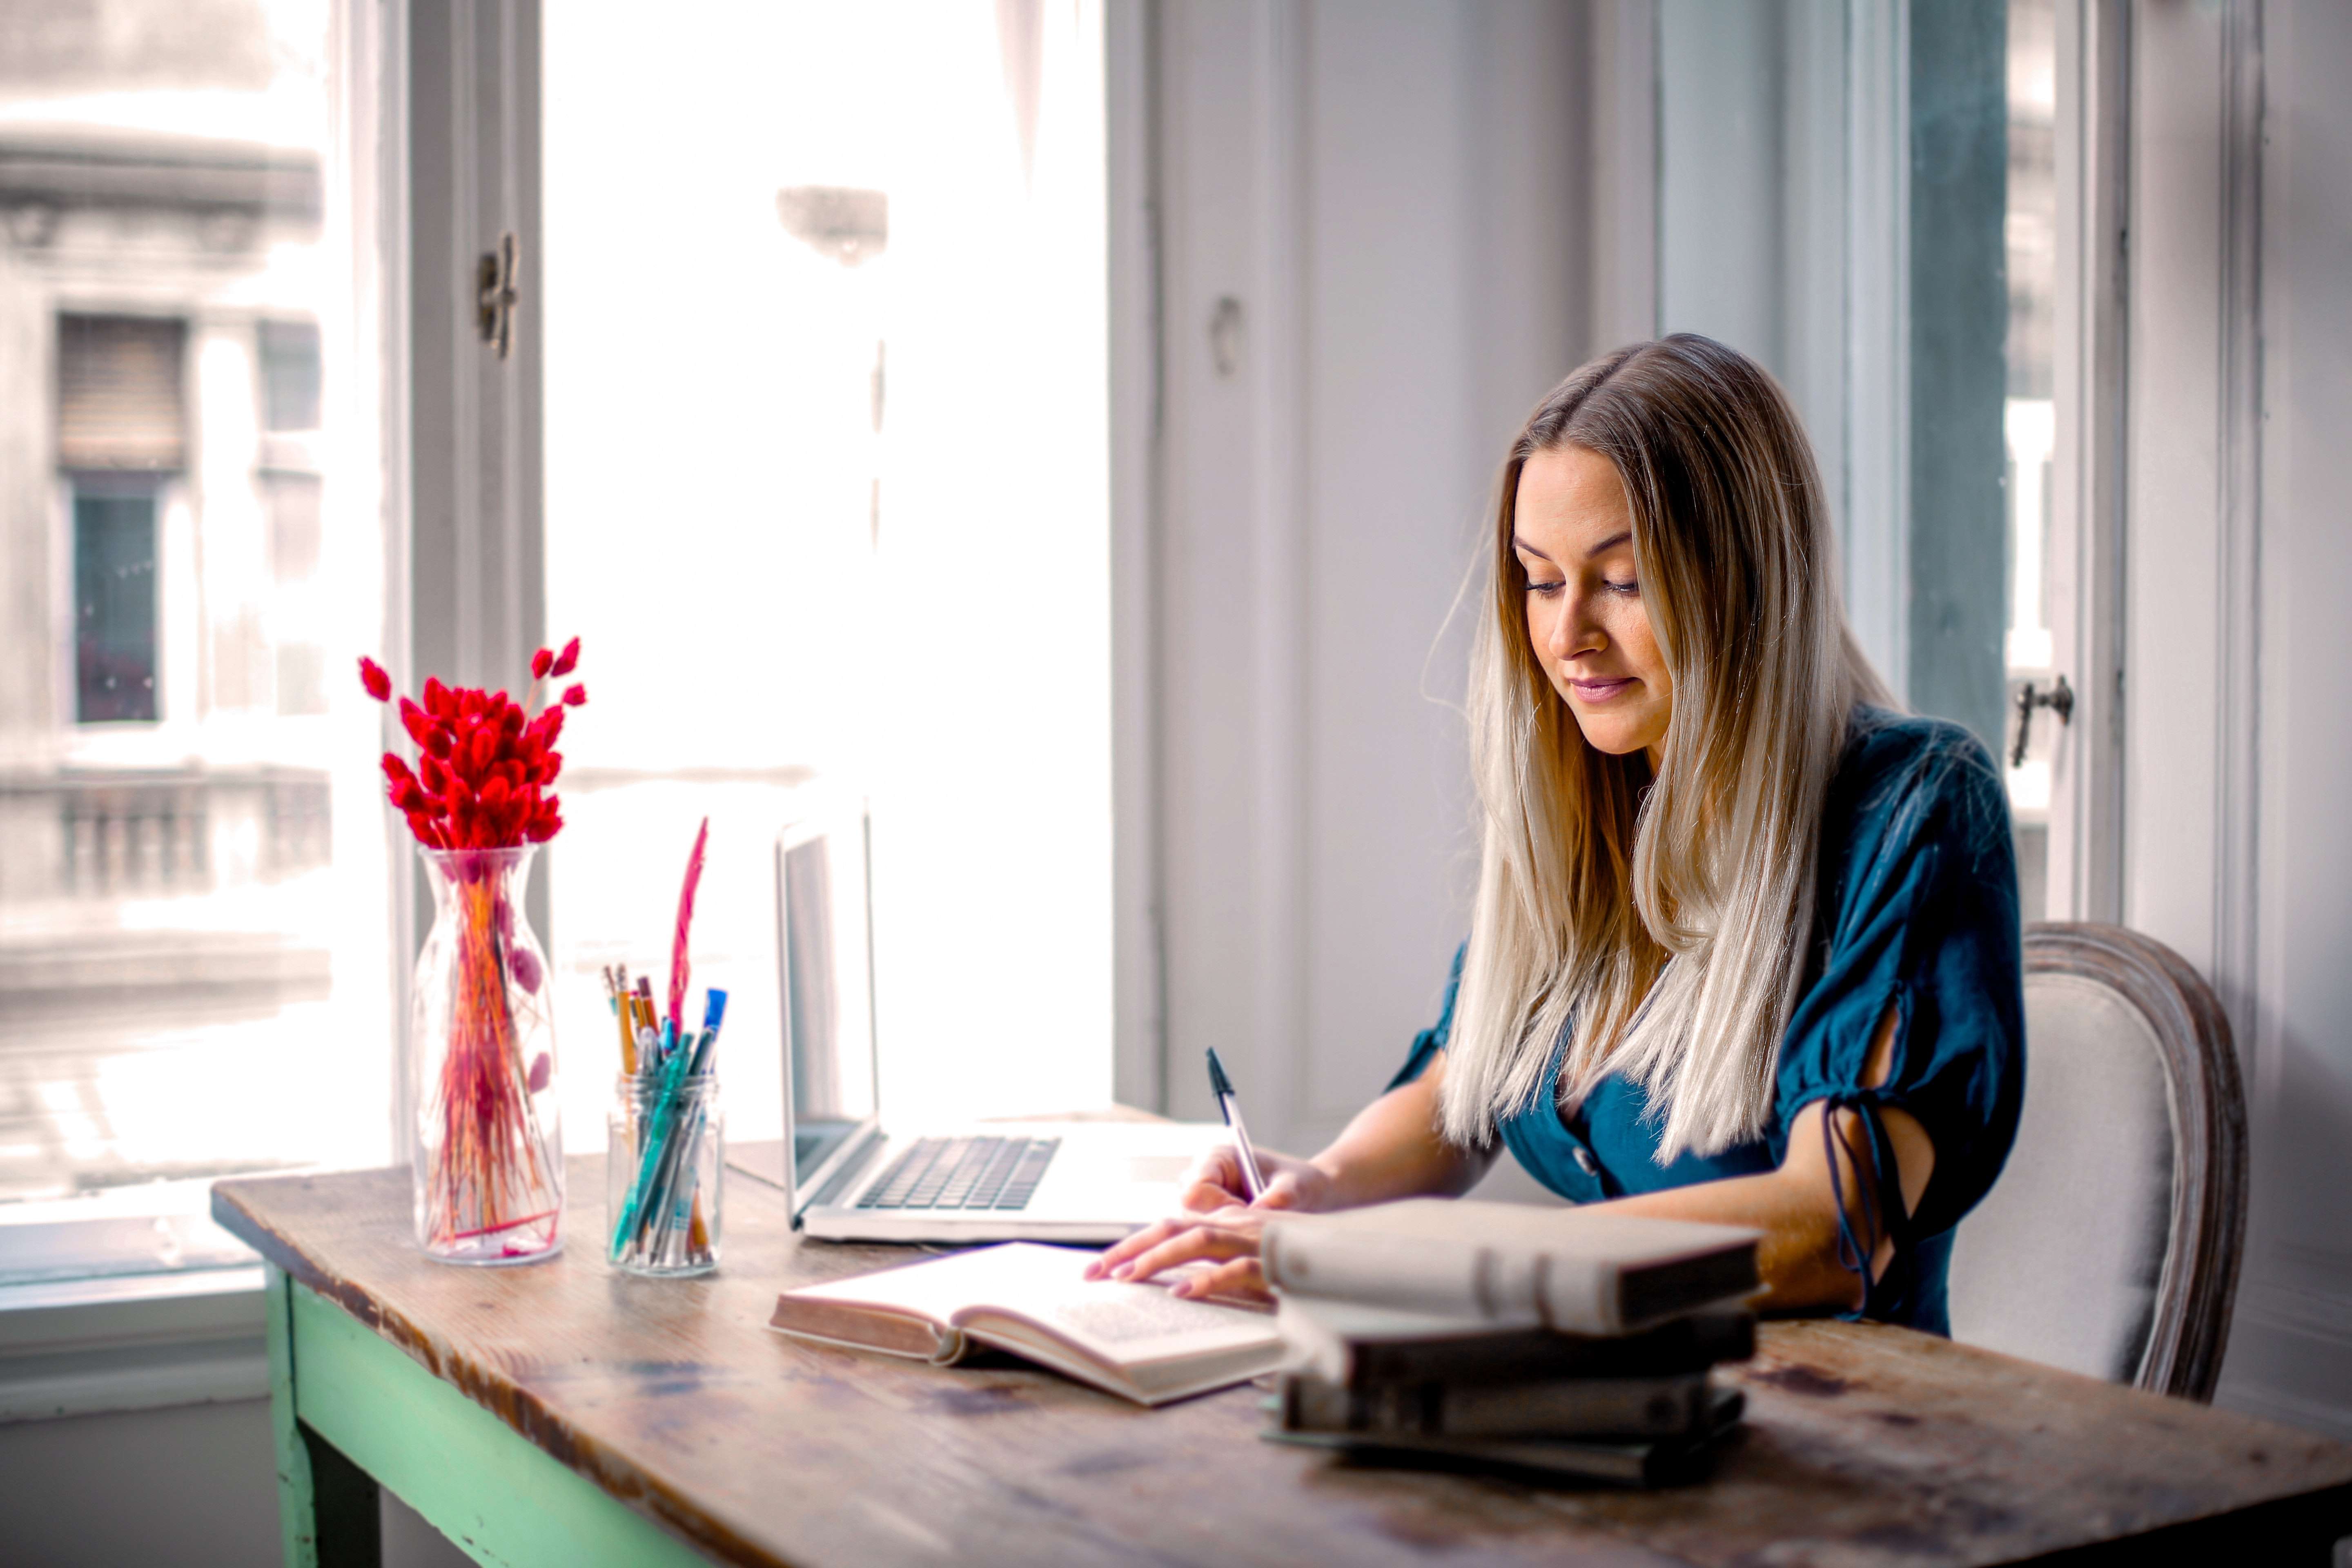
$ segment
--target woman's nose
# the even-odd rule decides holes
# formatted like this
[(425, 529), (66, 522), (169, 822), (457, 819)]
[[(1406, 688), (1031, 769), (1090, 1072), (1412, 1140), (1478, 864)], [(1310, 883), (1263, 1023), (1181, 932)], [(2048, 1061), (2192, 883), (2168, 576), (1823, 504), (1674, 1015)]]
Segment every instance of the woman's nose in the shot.
[(1587, 652), (1598, 652), (1607, 640), (1592, 613), (1593, 605), (1591, 596), (1580, 594), (1564, 596), (1549, 631), (1548, 652), (1563, 662)]

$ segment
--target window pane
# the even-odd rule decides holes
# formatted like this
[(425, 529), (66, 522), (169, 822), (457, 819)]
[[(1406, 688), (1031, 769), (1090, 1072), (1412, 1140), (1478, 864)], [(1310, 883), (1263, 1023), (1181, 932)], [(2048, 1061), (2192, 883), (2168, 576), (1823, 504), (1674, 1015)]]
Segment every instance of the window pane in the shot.
[(74, 596), (73, 605), (78, 721), (87, 723), (127, 721), (152, 721), (156, 718), (156, 504), (152, 488), (143, 487), (135, 493), (81, 493), (79, 486), (73, 497)]
[[(1100, 15), (1098, 7), (736, 5), (677, 11), (654, 28), (628, 7), (548, 6), (544, 18), (547, 594), (551, 635), (581, 634), (593, 702), (565, 729), (565, 829), (551, 858), (551, 932), (568, 1129), (600, 1134), (617, 1052), (594, 971), (615, 960), (664, 977), (679, 875), (698, 819), (711, 817), (710, 854), (695, 916), (694, 981), (730, 990), (726, 1045), (730, 1139), (782, 1132), (773, 841), (800, 784), (820, 778), (874, 798), (875, 949), (885, 1098), (896, 1114), (1103, 1103), (1109, 1089), (1108, 321)], [(616, 222), (614, 192), (633, 188), (696, 216), (685, 247), (672, 225)]]
[(335, 184), (331, 0), (93, 0), (12, 32), (0, 59), (0, 318), (26, 325), (0, 340), (0, 581), (14, 596), (0, 619), (0, 1280), (206, 1266), (245, 1256), (205, 1218), (205, 1185), (222, 1173), (388, 1159), (390, 1066), (385, 825), (373, 773), (378, 712), (350, 676), (354, 656), (381, 648), (382, 537), (371, 493), (373, 367), (356, 357), (351, 236), (329, 232)]

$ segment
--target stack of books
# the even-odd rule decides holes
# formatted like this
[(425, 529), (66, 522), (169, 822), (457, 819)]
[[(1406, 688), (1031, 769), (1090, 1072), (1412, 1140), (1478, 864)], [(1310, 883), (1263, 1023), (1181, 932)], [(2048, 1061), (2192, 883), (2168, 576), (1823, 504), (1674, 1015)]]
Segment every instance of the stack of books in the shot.
[(1647, 1485), (1693, 1479), (1741, 1417), (1743, 1395), (1717, 1383), (1710, 1369), (1753, 1352), (1757, 1232), (1747, 1228), (1621, 1215), (1603, 1209), (1549, 1209), (1464, 1201), (1416, 1200), (1334, 1215), (1286, 1216), (1267, 1226), (1265, 1269), (1277, 1294), (1286, 1359), (1270, 1402), (1269, 1439), (1340, 1449), (1354, 1456)]

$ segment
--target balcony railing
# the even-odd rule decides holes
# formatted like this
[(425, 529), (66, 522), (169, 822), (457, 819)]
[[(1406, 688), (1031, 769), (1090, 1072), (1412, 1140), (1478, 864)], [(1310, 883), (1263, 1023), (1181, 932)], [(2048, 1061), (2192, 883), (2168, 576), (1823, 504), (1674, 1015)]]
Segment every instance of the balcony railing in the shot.
[(285, 767), (222, 771), (77, 771), (0, 777), (0, 901), (21, 903), (63, 899), (111, 899), (198, 894), (282, 879), (328, 864), (330, 854), (329, 790), (325, 773)]

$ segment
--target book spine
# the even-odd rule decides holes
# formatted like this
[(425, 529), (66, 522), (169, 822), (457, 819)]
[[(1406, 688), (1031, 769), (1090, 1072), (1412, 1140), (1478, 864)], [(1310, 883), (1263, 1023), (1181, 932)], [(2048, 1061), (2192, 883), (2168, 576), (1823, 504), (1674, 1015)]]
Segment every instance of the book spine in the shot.
[(1294, 1310), (1284, 1321), (1284, 1333), (1300, 1352), (1300, 1366), (1338, 1382), (1366, 1385), (1377, 1383), (1520, 1381), (1586, 1376), (1665, 1377), (1701, 1372), (1718, 1363), (1747, 1360), (1754, 1352), (1754, 1321), (1748, 1314), (1702, 1314), (1630, 1339), (1601, 1339), (1537, 1331), (1465, 1335), (1454, 1340), (1412, 1342), (1355, 1342), (1315, 1327), (1293, 1327), (1308, 1321), (1306, 1313)]
[(1414, 1311), (1457, 1315), (1489, 1322), (1523, 1322), (1534, 1318), (1558, 1331), (1612, 1335), (1623, 1331), (1620, 1284), (1614, 1268), (1538, 1251), (1440, 1242), (1417, 1247), (1408, 1267), (1401, 1267), (1394, 1244), (1375, 1237), (1276, 1222), (1268, 1226), (1262, 1247), (1262, 1264), (1268, 1282), (1278, 1289)]
[(1395, 1384), (1352, 1389), (1294, 1373), (1282, 1378), (1279, 1410), (1288, 1430), (1345, 1433), (1371, 1437), (1669, 1437), (1698, 1433), (1708, 1426), (1711, 1392), (1704, 1373), (1669, 1378), (1601, 1378), (1511, 1385)]

